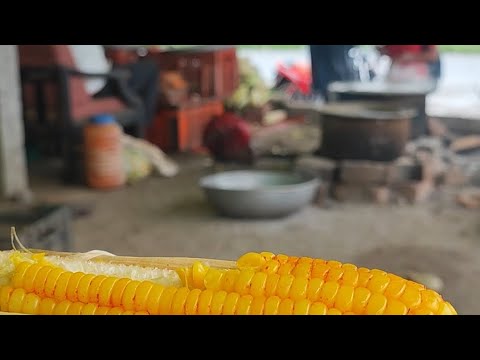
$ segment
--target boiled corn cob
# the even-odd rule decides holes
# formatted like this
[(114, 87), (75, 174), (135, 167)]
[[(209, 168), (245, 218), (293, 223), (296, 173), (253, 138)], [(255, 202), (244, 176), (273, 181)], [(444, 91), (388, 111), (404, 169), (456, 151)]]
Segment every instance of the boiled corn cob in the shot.
[[(304, 276), (267, 271), (242, 257), (238, 262), (238, 268), (234, 270), (221, 270), (209, 268), (204, 262), (194, 262), (191, 267), (181, 267), (177, 269), (180, 276), (173, 281), (172, 270), (145, 268), (146, 275), (142, 275), (142, 266), (131, 272), (125, 265), (104, 264), (101, 272), (89, 261), (71, 260), (79, 264), (72, 267), (68, 256), (61, 261), (51, 256), (10, 252), (7, 257), (9, 261), (2, 263), (1, 258), (6, 253), (0, 253), (0, 277), (4, 286), (0, 288), (0, 311), (17, 311), (31, 313), (44, 313), (49, 305), (58, 313), (77, 313), (80, 307), (80, 313), (107, 314), (323, 314), (455, 314), (453, 307), (438, 294), (420, 285), (378, 270), (357, 269), (356, 281), (346, 281), (344, 275), (338, 278)], [(269, 253), (262, 253), (260, 258), (266, 258), (265, 263), (279, 257)], [(343, 264), (335, 262), (331, 269), (343, 268)], [(78, 271), (81, 267), (90, 271)], [(251, 252), (246, 258), (252, 258)]]

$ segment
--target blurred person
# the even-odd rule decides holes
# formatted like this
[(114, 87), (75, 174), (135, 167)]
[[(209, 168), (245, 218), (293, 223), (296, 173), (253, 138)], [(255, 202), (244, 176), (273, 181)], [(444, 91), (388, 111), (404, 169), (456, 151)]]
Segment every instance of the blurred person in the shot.
[[(144, 60), (139, 61), (135, 56), (119, 64), (110, 62), (107, 57), (103, 45), (69, 45), (72, 54), (78, 70), (88, 73), (106, 73), (112, 70), (112, 68), (119, 68), (128, 71), (129, 75), (127, 82), (130, 88), (139, 96), (143, 103), (145, 110), (145, 121), (148, 125), (153, 119), (155, 114), (158, 89), (158, 69), (156, 64), (152, 62)], [(87, 93), (98, 98), (117, 95), (115, 86), (113, 82), (103, 77), (88, 77), (85, 81), (85, 85)]]
[[(441, 61), (437, 46), (438, 45), (377, 45), (377, 49), (380, 54), (388, 56), (392, 62), (390, 73), (391, 79), (396, 70), (400, 75), (403, 68), (405, 71), (405, 80), (421, 80), (424, 78), (433, 82), (433, 86), (435, 89), (441, 76)], [(413, 75), (409, 77), (408, 71)]]
[(313, 92), (320, 95), (326, 99), (328, 94), (328, 87), (332, 82), (339, 81), (354, 81), (359, 80), (359, 75), (355, 67), (353, 58), (349, 54), (350, 50), (356, 46), (354, 45), (309, 45), (311, 58), (312, 70), (312, 86)]

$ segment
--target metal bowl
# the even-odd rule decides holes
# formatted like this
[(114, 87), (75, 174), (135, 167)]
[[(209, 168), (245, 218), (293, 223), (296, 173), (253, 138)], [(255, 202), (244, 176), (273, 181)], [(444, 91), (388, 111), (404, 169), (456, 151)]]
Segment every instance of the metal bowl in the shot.
[(320, 184), (318, 179), (311, 175), (279, 171), (240, 170), (242, 171), (229, 171), (215, 174), (204, 177), (200, 180), (200, 186), (204, 191), (209, 202), (222, 215), (238, 218), (275, 218), (287, 216), (299, 210), (312, 202)]

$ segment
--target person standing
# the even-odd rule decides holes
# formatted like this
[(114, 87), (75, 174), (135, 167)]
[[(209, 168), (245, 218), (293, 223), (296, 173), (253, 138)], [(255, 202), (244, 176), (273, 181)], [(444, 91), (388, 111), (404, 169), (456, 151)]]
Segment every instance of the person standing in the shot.
[(318, 94), (326, 99), (328, 95), (328, 87), (332, 82), (339, 81), (354, 81), (359, 80), (359, 76), (358, 71), (356, 71), (353, 59), (349, 54), (350, 50), (356, 46), (354, 45), (309, 45), (311, 58), (312, 72), (312, 86), (313, 92)]

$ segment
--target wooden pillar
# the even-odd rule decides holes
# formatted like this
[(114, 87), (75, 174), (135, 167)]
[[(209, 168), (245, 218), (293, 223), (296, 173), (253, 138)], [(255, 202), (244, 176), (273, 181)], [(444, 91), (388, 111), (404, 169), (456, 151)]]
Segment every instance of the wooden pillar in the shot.
[(19, 70), (17, 49), (17, 45), (0, 45), (0, 153), (0, 198), (9, 198), (24, 199), (28, 197), (30, 193), (28, 183), (28, 179), (24, 141), (24, 130), (22, 118), (22, 113)]

